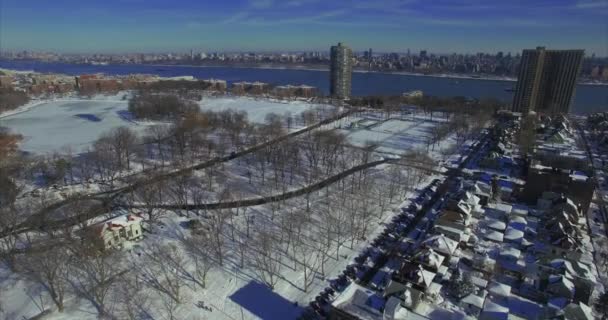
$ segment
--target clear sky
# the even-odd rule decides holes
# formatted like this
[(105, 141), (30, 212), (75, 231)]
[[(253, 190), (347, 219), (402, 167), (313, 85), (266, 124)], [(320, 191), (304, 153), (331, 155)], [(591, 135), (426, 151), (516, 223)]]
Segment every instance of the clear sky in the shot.
[(493, 52), (502, 51), (515, 53), (523, 48), (531, 48), (541, 45), (551, 48), (584, 48), (588, 55), (608, 56), (608, 0), (332, 0), (44, 0), (0, 0), (0, 49), (48, 50), (62, 52), (133, 52), (186, 51), (192, 48), (198, 51), (272, 51), (327, 50), (330, 45), (339, 41), (345, 42), (357, 50), (372, 48), (377, 52), (426, 50), (442, 53)]

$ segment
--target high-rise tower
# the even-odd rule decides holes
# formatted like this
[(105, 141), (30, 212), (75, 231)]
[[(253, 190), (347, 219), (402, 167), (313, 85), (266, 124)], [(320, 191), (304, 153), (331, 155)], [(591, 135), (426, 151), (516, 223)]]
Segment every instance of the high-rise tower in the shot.
[(518, 79), (513, 104), (512, 111), (526, 113), (533, 111), (548, 113), (569, 113), (571, 102), (575, 92), (577, 79), (581, 69), (584, 54), (584, 50), (547, 50), (542, 46), (535, 49), (525, 49), (522, 54)]
[(330, 71), (330, 92), (331, 96), (343, 99), (349, 98), (351, 94), (352, 74), (352, 59), (353, 55), (351, 49), (341, 43), (336, 46), (332, 46), (330, 53), (331, 60)]

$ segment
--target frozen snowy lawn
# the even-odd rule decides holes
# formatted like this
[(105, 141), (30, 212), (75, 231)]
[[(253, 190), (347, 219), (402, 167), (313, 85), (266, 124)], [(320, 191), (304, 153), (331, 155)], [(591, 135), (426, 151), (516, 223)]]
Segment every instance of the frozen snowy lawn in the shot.
[[(431, 135), (433, 128), (439, 125), (439, 123), (417, 118), (415, 120), (397, 119), (392, 119), (385, 121), (380, 121), (370, 125), (370, 120), (365, 120), (367, 127), (359, 127), (355, 129), (342, 129), (341, 131), (345, 134), (352, 145), (359, 147), (365, 147), (368, 142), (378, 146), (376, 150), (381, 153), (402, 154), (407, 151), (418, 149), (426, 149), (426, 144)], [(448, 145), (441, 145), (439, 149), (440, 150)]]
[[(127, 126), (141, 133), (150, 123), (134, 122), (127, 110), (129, 101), (122, 100), (120, 95), (115, 96), (97, 96), (90, 100), (74, 98), (72, 99), (41, 101), (4, 115), (0, 115), (0, 127), (6, 127), (15, 133), (21, 134), (24, 138), (20, 148), (25, 151), (40, 154), (51, 153), (60, 150), (65, 147), (70, 147), (72, 152), (78, 153), (83, 152), (103, 133), (120, 126)], [(267, 114), (272, 113), (283, 115), (288, 112), (295, 116), (306, 110), (314, 109), (320, 106), (302, 101), (283, 102), (240, 97), (223, 97), (221, 98), (205, 98), (200, 102), (201, 110), (220, 111), (229, 109), (247, 112), (250, 121), (256, 123), (263, 123)]]
[(287, 102), (274, 100), (262, 99), (256, 99), (244, 97), (226, 97), (216, 98), (206, 97), (200, 102), (201, 110), (206, 111), (213, 111), (217, 112), (230, 109), (237, 111), (243, 111), (247, 112), (249, 121), (256, 123), (264, 123), (266, 115), (270, 113), (274, 113), (278, 115), (283, 115), (289, 113), (294, 116), (298, 115), (304, 111), (320, 106), (303, 101), (291, 101)]
[(127, 111), (127, 101), (117, 100), (58, 100), (39, 104), (23, 112), (0, 118), (0, 126), (8, 128), (14, 132), (22, 135), (24, 139), (20, 147), (25, 151), (41, 154), (54, 152), (69, 146), (74, 153), (82, 152), (103, 133), (120, 126), (128, 126), (138, 131), (143, 130), (146, 126), (132, 121)]

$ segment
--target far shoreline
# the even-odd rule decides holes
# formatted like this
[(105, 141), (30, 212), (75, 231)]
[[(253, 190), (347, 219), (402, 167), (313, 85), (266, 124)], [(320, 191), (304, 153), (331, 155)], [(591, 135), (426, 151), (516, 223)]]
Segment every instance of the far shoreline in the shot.
[[(329, 68), (323, 68), (307, 67), (302, 65), (286, 66), (259, 65), (255, 66), (231, 65), (203, 65), (181, 64), (126, 64), (116, 63), (100, 65), (96, 65), (77, 63), (69, 63), (59, 62), (63, 64), (92, 66), (96, 67), (119, 66), (141, 66), (164, 67), (208, 68), (222, 68), (245, 69), (278, 70), (287, 70), (324, 72), (328, 72)], [(365, 74), (366, 73), (375, 74), (426, 77), (462, 80), (474, 80), (493, 81), (509, 83), (517, 82), (517, 79), (512, 77), (488, 76), (481, 76), (462, 74), (452, 74), (448, 73), (436, 74), (428, 74), (404, 71), (372, 71), (360, 70), (353, 70), (353, 73)], [(608, 82), (577, 82), (577, 85), (594, 86), (608, 86)], [(52, 62), (33, 60), (33, 62), (52, 63)], [(19, 71), (28, 72), (25, 70), (14, 70)], [(2, 60), (5, 61), (13, 61), (11, 60)], [(10, 70), (12, 69), (4, 68)]]
[[(477, 76), (462, 74), (427, 74), (403, 71), (379, 71), (357, 70), (353, 70), (353, 73), (366, 74), (364, 73), (391, 75), (397, 75), (427, 77), (450, 79), (478, 80), (489, 81), (512, 82), (517, 82), (517, 79), (512, 77), (507, 77)], [(135, 65), (161, 67), (184, 67), (207, 68), (223, 68), (246, 69), (280, 70), (287, 70), (324, 72), (328, 72), (329, 68), (310, 68), (303, 66), (271, 66), (267, 65), (255, 66), (243, 66), (235, 65), (231, 66), (225, 65), (195, 65), (185, 64), (181, 65), (171, 64), (107, 64), (110, 65), (122, 65), (124, 66)], [(608, 82), (603, 83), (585, 82), (577, 82), (577, 85), (600, 86), (608, 86)]]

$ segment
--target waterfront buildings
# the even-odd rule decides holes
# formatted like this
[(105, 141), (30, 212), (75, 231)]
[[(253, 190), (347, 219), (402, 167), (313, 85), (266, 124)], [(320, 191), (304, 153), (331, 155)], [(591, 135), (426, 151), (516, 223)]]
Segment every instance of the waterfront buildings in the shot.
[(527, 49), (523, 51), (517, 85), (513, 103), (513, 111), (525, 113), (532, 111), (547, 113), (568, 113), (575, 90), (577, 79), (582, 66), (584, 50), (546, 50), (543, 46), (535, 49)]
[(352, 51), (349, 47), (340, 43), (336, 46), (332, 46), (330, 53), (331, 62), (330, 67), (330, 92), (331, 96), (342, 99), (350, 97), (351, 93), (352, 73), (352, 65), (353, 55)]
[[(90, 54), (66, 54), (23, 52), (0, 52), (0, 59), (17, 60), (40, 60), (50, 62), (77, 63), (83, 63), (95, 65), (116, 64), (158, 64), (169, 65), (240, 66), (248, 67), (257, 66), (273, 66), (303, 68), (322, 69), (329, 65), (330, 56), (328, 52), (311, 51), (299, 52), (207, 52), (195, 53), (193, 58), (189, 52), (159, 53)], [(353, 70), (358, 70), (392, 72), (410, 72), (428, 74), (458, 74), (471, 76), (509, 78), (517, 76), (521, 54), (512, 55), (508, 52), (463, 54), (453, 53), (440, 54), (423, 51), (419, 53), (403, 52), (387, 52), (373, 51), (371, 49), (360, 52), (353, 52)], [(580, 81), (600, 83), (608, 81), (608, 57), (598, 57), (590, 55), (584, 58), (580, 77)]]

